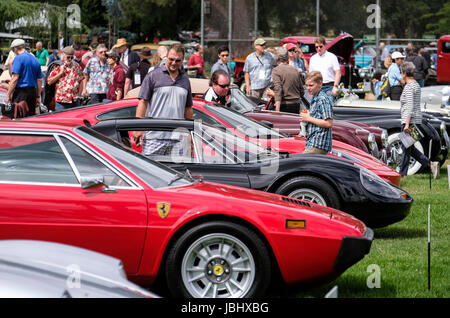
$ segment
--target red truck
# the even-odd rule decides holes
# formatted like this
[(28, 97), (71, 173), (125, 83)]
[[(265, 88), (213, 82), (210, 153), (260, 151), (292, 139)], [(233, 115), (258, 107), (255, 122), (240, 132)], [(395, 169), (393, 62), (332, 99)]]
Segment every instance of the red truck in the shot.
[(450, 35), (442, 35), (438, 41), (437, 54), (437, 82), (442, 83), (450, 83)]

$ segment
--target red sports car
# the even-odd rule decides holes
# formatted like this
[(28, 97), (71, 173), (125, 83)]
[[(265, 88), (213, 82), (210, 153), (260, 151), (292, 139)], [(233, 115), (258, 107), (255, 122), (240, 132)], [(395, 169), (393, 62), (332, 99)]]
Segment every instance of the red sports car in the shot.
[[(228, 110), (227, 114), (234, 114), (240, 118), (234, 120), (225, 118), (224, 114), (212, 111), (205, 112), (205, 101), (198, 99), (194, 99), (194, 117), (211, 124), (233, 129), (235, 133), (243, 137), (250, 137), (250, 140), (258, 142), (264, 146), (269, 146), (280, 151), (295, 153), (302, 152), (305, 141), (297, 137), (289, 137), (268, 128), (264, 128), (269, 134), (268, 140), (263, 138), (252, 138), (251, 129), (259, 129), (261, 125), (247, 117), (235, 112)], [(107, 119), (134, 117), (136, 112), (137, 99), (126, 99), (104, 104), (88, 106), (82, 106), (66, 110), (49, 113), (45, 113), (37, 116), (27, 118), (27, 120), (49, 121), (53, 121), (83, 124), (87, 126), (94, 126), (98, 121)], [(334, 149), (333, 154), (350, 160), (363, 166), (372, 171), (384, 179), (396, 185), (400, 184), (400, 176), (398, 173), (368, 154), (356, 148), (346, 144), (334, 141)], [(227, 111), (226, 107), (221, 109)], [(214, 107), (212, 103), (210, 107)], [(243, 125), (246, 125), (243, 130)]]
[(89, 249), (121, 259), (128, 277), (143, 285), (152, 284), (158, 275), (167, 285), (172, 295), (180, 297), (254, 297), (264, 295), (274, 277), (271, 273), (280, 272), (283, 282), (291, 284), (327, 277), (335, 277), (369, 253), (374, 233), (360, 221), (340, 211), (278, 195), (202, 181), (179, 173), (126, 148), (83, 125), (61, 124), (21, 120), (22, 121), (0, 121), (0, 239), (27, 239), (57, 242)]

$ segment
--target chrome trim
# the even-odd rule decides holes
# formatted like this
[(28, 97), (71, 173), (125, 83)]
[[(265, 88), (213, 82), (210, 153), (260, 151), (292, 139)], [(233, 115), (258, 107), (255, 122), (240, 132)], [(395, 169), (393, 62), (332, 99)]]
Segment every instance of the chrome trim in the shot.
[[(39, 186), (50, 186), (67, 187), (71, 187), (81, 189), (80, 184), (73, 184), (57, 183), (53, 183), (47, 182), (49, 183), (43, 182), (28, 182), (22, 181), (24, 182), (14, 181), (0, 181), (0, 184), (11, 184), (18, 185)], [(138, 190), (141, 191), (141, 189), (130, 187), (114, 186), (115, 190), (116, 189)]]

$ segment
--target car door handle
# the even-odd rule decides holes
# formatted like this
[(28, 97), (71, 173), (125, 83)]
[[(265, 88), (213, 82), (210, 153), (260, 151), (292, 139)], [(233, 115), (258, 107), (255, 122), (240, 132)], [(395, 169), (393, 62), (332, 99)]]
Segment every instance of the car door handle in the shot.
[(116, 193), (117, 191), (117, 189), (116, 188), (105, 185), (103, 185), (102, 188), (102, 192), (107, 193)]

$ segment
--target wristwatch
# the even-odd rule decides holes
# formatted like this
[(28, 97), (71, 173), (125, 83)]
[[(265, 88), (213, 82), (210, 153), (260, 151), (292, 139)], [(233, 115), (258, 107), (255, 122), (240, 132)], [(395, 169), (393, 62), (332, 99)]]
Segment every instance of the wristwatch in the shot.
[(333, 85), (333, 87), (339, 88), (339, 86), (337, 85)]

